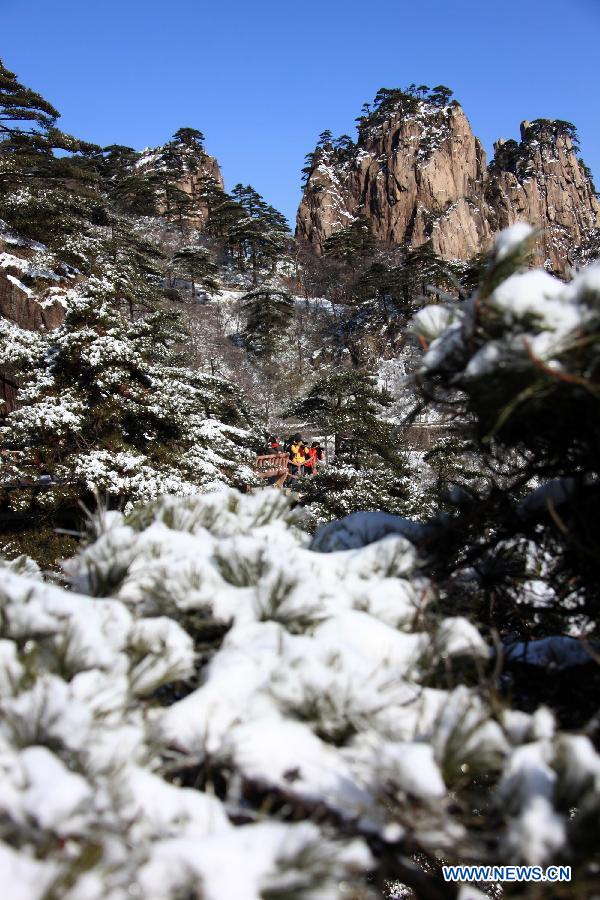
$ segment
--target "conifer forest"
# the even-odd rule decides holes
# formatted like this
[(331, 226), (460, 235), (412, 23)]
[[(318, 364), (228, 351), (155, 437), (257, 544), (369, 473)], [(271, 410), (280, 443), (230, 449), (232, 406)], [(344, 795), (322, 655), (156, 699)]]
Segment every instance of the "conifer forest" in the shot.
[[(302, 196), (294, 224), (238, 172), (225, 180), (202, 121), (185, 124), (157, 147), (101, 146), (65, 132), (51, 96), (0, 61), (0, 894), (6, 900), (496, 900), (585, 900), (600, 896), (600, 203), (573, 122), (542, 118), (522, 122), (519, 140), (498, 140), (490, 162), (454, 92), (446, 85), (381, 88), (340, 137), (323, 130), (295, 178)], [(485, 868), (501, 866), (528, 874), (522, 881)], [(447, 875), (451, 866), (476, 866), (475, 874)]]

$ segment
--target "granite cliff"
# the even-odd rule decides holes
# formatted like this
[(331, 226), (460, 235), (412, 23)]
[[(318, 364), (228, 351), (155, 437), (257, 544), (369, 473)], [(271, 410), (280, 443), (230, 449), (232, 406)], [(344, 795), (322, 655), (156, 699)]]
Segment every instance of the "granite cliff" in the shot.
[(207, 183), (223, 191), (224, 185), (219, 165), (215, 158), (206, 153), (201, 142), (174, 140), (158, 148), (147, 148), (139, 154), (134, 166), (140, 175), (153, 181), (158, 186), (158, 213), (169, 218), (184, 220), (190, 225), (201, 230), (208, 216), (208, 209), (205, 198), (206, 187)]
[(569, 250), (581, 244), (600, 223), (600, 208), (589, 172), (577, 154), (574, 128), (567, 122), (539, 120), (521, 125), (521, 141), (498, 141), (492, 165), (487, 166), (485, 153), (460, 105), (443, 94), (424, 97), (389, 90), (381, 103), (360, 118), (356, 144), (348, 138), (332, 140), (327, 132), (307, 161), (305, 190), (297, 215), (297, 237), (322, 254), (326, 239), (362, 215), (367, 219), (376, 238), (388, 244), (418, 246), (430, 241), (434, 251), (446, 259), (468, 260), (488, 247), (495, 232), (516, 221), (526, 221), (541, 229), (537, 260), (558, 271), (565, 271), (570, 261)]

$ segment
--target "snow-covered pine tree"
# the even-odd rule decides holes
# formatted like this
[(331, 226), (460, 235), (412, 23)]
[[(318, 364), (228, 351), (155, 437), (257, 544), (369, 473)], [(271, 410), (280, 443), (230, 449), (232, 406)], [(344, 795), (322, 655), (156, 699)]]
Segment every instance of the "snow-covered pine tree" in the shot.
[(159, 311), (131, 322), (115, 306), (116, 285), (105, 278), (93, 277), (66, 295), (67, 310), (63, 326), (47, 334), (31, 334), (2, 319), (2, 367), (18, 368), (19, 407), (7, 417), (3, 434), (3, 446), (13, 454), (11, 466), (4, 475), (3, 507), (23, 523), (32, 541), (43, 523), (77, 528), (79, 500), (93, 501), (91, 493), (96, 487), (112, 504), (123, 506), (164, 493), (190, 494), (224, 484), (244, 485), (253, 482), (249, 447), (254, 441), (238, 390), (229, 383), (182, 367), (178, 362), (178, 346), (184, 338), (177, 316)]
[[(26, 236), (49, 243), (56, 250), (71, 237), (85, 231), (89, 223), (105, 223), (104, 205), (98, 192), (96, 162), (100, 147), (78, 140), (60, 131), (55, 125), (59, 112), (40, 95), (21, 84), (13, 73), (6, 69), (0, 59), (0, 200), (2, 204), (2, 218)], [(56, 155), (54, 150), (60, 150), (62, 155)]]
[(387, 880), (402, 881), (423, 898), (448, 897), (440, 872), (442, 863), (567, 864), (583, 897), (593, 894), (598, 877), (594, 826), (600, 807), (600, 759), (589, 736), (560, 732), (547, 708), (525, 712), (504, 707), (493, 688), (494, 649), (465, 618), (440, 615), (432, 585), (423, 572), (423, 561), (405, 535), (388, 534), (347, 552), (313, 552), (281, 493), (266, 490), (250, 496), (227, 490), (202, 497), (166, 497), (128, 513), (97, 514), (91, 523), (94, 539), (65, 567), (70, 590), (41, 582), (33, 564), (22, 558), (2, 571), (0, 634), (0, 731), (4, 788), (0, 864), (9, 883), (18, 883), (23, 900), (99, 898), (117, 900), (133, 890), (147, 900), (262, 898), (333, 900), (343, 893), (357, 900), (385, 897)]
[[(413, 327), (428, 348), (419, 377), (429, 395), (442, 401), (452, 392), (460, 391), (463, 414), (473, 421), (473, 439), (464, 466), (470, 470), (479, 458), (480, 484), (453, 518), (439, 549), (447, 572), (461, 563), (476, 566), (480, 574), (481, 604), (473, 604), (473, 612), (502, 632), (513, 631), (527, 637), (570, 631), (587, 635), (597, 634), (600, 603), (597, 544), (599, 540), (597, 508), (600, 477), (599, 388), (598, 384), (600, 272), (596, 264), (584, 269), (567, 284), (541, 270), (524, 269), (534, 232), (528, 225), (516, 225), (499, 236), (477, 292), (468, 303), (450, 308), (431, 306), (416, 315)], [(524, 602), (522, 584), (529, 583), (529, 602)], [(516, 548), (520, 548), (521, 566), (515, 571)]]

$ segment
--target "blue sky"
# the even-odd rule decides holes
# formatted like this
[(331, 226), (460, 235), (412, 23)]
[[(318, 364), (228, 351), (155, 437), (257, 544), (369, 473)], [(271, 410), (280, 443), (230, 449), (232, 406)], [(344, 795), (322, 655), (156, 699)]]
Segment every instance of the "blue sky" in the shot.
[(451, 86), (490, 156), (497, 137), (517, 137), (520, 120), (547, 117), (572, 120), (579, 129), (583, 156), (600, 185), (600, 118), (598, 52), (600, 45), (600, 0), (380, 0), (376, 2), (349, 0), (160, 0), (0, 0), (0, 55), (25, 83), (41, 92), (62, 112), (62, 129), (101, 144), (120, 143), (139, 148), (164, 142), (180, 125), (191, 125), (204, 131), (208, 151), (217, 156), (229, 189), (237, 182), (250, 183), (293, 221), (299, 197), (300, 168), (322, 129), (354, 135), (354, 121), (364, 101), (372, 98), (379, 87), (403, 87), (411, 82)]

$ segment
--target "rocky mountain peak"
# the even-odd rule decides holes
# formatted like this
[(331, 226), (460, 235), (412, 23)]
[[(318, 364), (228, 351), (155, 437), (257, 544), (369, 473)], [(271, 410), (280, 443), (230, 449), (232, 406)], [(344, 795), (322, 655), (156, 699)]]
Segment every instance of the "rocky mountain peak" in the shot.
[[(217, 159), (205, 152), (202, 134), (191, 129), (180, 129), (172, 140), (161, 146), (154, 148), (146, 148), (140, 153), (135, 165), (137, 173), (153, 180), (159, 189), (158, 212), (170, 218), (183, 219), (192, 226), (201, 229), (208, 216), (208, 207), (204, 198), (206, 181), (223, 191), (224, 183)], [(186, 133), (199, 134), (201, 139), (189, 137)]]
[(495, 145), (495, 156), (490, 166), (486, 193), (489, 209), (490, 226), (495, 232), (517, 221), (527, 221), (540, 229), (536, 263), (545, 264), (558, 271), (564, 271), (572, 260), (570, 254), (573, 249), (583, 244), (592, 232), (600, 226), (600, 207), (590, 172), (578, 155), (578, 140), (573, 124), (560, 120), (539, 119), (520, 123), (521, 142), (512, 140), (499, 142)]
[(490, 245), (494, 233), (518, 220), (527, 221), (541, 229), (538, 261), (564, 272), (570, 262), (566, 248), (583, 243), (587, 235), (600, 225), (600, 210), (589, 171), (578, 157), (575, 127), (561, 120), (537, 120), (521, 124), (521, 142), (499, 140), (495, 146), (495, 156), (488, 170), (485, 153), (463, 110), (444, 87), (443, 93), (418, 94), (400, 91), (380, 91), (373, 108), (367, 105), (358, 121), (357, 143), (348, 139), (326, 139), (308, 158), (304, 194), (297, 214), (297, 236), (321, 255), (326, 239), (361, 216), (367, 219), (375, 237), (389, 245), (419, 246), (430, 241), (433, 250), (445, 259), (467, 260)]

